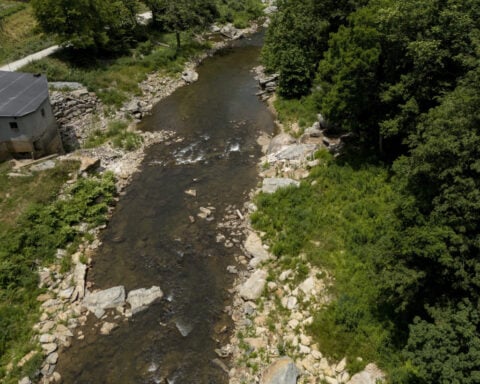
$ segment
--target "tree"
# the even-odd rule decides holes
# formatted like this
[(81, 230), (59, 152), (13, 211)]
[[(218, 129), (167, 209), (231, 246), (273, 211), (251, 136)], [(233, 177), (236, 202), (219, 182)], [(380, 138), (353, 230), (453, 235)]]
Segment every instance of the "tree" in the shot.
[(180, 33), (198, 27), (204, 27), (213, 21), (218, 14), (214, 0), (149, 0), (145, 3), (150, 7), (155, 22), (167, 31), (175, 33), (177, 44), (177, 53), (181, 47), (181, 40)]
[(74, 2), (67, 0), (32, 0), (32, 4), (36, 18), (41, 28), (46, 32), (55, 35), (59, 43), (82, 49), (93, 48), (112, 50), (123, 49), (128, 44), (128, 40), (132, 37), (136, 22), (135, 17), (137, 8), (134, 0), (118, 0), (114, 1), (98, 0), (79, 0)]
[(315, 0), (279, 0), (277, 3), (279, 12), (273, 16), (271, 25), (268, 29), (262, 54), (262, 60), (268, 71), (276, 71), (280, 72), (279, 90), (282, 95), (289, 98), (302, 96), (309, 93), (318, 62), (327, 48), (329, 34), (337, 30), (339, 26), (345, 23), (347, 15), (365, 1), (337, 1), (329, 0), (320, 2)]

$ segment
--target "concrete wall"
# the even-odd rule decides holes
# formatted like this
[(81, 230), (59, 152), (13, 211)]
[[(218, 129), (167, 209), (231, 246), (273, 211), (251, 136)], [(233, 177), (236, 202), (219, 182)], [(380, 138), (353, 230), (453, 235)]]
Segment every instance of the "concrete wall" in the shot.
[[(34, 157), (37, 157), (56, 152), (63, 152), (60, 138), (57, 129), (57, 124), (49, 101), (47, 98), (36, 111), (28, 115), (17, 118), (12, 118), (0, 117), (0, 159), (5, 156), (5, 150), (9, 153), (32, 153)], [(13, 130), (10, 126), (10, 122), (17, 123), (18, 128)]]

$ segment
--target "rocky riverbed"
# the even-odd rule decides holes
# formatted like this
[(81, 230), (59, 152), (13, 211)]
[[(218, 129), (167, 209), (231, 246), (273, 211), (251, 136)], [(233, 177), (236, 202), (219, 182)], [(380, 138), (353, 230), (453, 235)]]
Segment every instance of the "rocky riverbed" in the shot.
[[(258, 140), (265, 154), (258, 166), (262, 182), (257, 189), (251, 192), (251, 201), (245, 204), (243, 215), (238, 211), (237, 226), (245, 235), (246, 239), (243, 244), (243, 254), (236, 258), (239, 266), (228, 266), (228, 272), (236, 274), (235, 285), (231, 291), (234, 296), (232, 307), (225, 308), (235, 324), (230, 343), (217, 351), (220, 358), (230, 357), (229, 384), (253, 383), (270, 384), (320, 383), (337, 384), (375, 384), (384, 380), (384, 373), (373, 363), (368, 364), (363, 371), (352, 375), (348, 372), (346, 358), (336, 362), (328, 359), (321, 353), (321, 346), (315, 344), (306, 330), (313, 321), (313, 314), (330, 302), (331, 298), (328, 288), (335, 282), (327, 271), (309, 266), (308, 276), (299, 281), (296, 270), (283, 270), (262, 240), (261, 235), (252, 229), (249, 217), (256, 209), (254, 198), (259, 192), (270, 193), (287, 186), (296, 186), (307, 177), (311, 168), (319, 165), (313, 155), (319, 148), (326, 148), (335, 153), (341, 149), (341, 139), (332, 139), (325, 135), (323, 118), (320, 114), (318, 121), (297, 139), (280, 129), (281, 133), (272, 138), (262, 137)], [(261, 90), (258, 95), (266, 101), (274, 94), (276, 76), (263, 76), (261, 68), (257, 68)], [(220, 237), (227, 245), (230, 240)]]

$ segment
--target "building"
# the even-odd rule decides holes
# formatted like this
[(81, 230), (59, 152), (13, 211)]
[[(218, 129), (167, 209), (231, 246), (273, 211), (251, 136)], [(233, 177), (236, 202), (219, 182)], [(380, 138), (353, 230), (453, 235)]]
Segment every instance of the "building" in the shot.
[(23, 73), (0, 71), (0, 162), (11, 156), (29, 156), (35, 158), (54, 153), (63, 152), (61, 140), (57, 130), (57, 124), (50, 103), (46, 76)]

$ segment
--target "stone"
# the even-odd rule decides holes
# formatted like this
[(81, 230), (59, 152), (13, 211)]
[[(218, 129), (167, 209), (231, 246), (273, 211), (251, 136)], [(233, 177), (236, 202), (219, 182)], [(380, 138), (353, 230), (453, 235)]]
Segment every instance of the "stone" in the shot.
[(20, 359), (20, 360), (17, 365), (17, 366), (21, 368), (22, 367), (35, 356), (37, 355), (37, 351), (30, 351), (30, 352)]
[(266, 15), (270, 15), (277, 12), (278, 11), (278, 7), (274, 5), (271, 5), (267, 7), (264, 10), (264, 14)]
[(284, 271), (280, 274), (279, 279), (282, 282), (288, 279), (289, 277), (292, 273), (292, 271), (291, 270), (288, 270)]
[(97, 169), (100, 166), (101, 160), (98, 158), (82, 157), (81, 156), (80, 161), (79, 173), (88, 172), (86, 173), (91, 172)]
[(45, 355), (49, 355), (54, 352), (58, 349), (58, 345), (55, 343), (50, 343), (46, 344), (43, 344), (42, 347), (43, 351)]
[(47, 170), (55, 168), (56, 164), (55, 161), (51, 160), (47, 160), (38, 164), (36, 164), (30, 167), (30, 170), (36, 172), (44, 171)]
[(276, 192), (278, 189), (293, 186), (297, 187), (301, 184), (297, 181), (289, 178), (266, 178), (263, 180), (262, 191), (263, 192), (269, 194)]
[(347, 384), (375, 384), (378, 382), (384, 382), (385, 378), (384, 374), (375, 364), (371, 363), (366, 366), (364, 370), (354, 375)]
[(37, 301), (42, 302), (42, 303), (47, 301), (53, 298), (51, 294), (49, 293), (44, 293), (46, 294), (42, 294), (37, 297)]
[(227, 374), (229, 373), (229, 370), (225, 363), (222, 363), (224, 362), (217, 358), (215, 359), (213, 359), (212, 362), (220, 368)]
[(300, 336), (300, 340), (301, 344), (305, 345), (306, 346), (310, 346), (311, 344), (311, 337), (307, 336), (308, 335), (301, 334)]
[(299, 347), (299, 353), (305, 355), (307, 355), (311, 353), (311, 349), (307, 346), (300, 344)]
[(265, 286), (266, 282), (267, 272), (262, 270), (258, 270), (250, 276), (248, 280), (243, 283), (239, 290), (239, 295), (246, 300), (254, 300), (258, 299), (261, 295)]
[(62, 299), (69, 300), (72, 296), (73, 293), (75, 289), (75, 287), (70, 287), (68, 288), (63, 290), (59, 292), (58, 298), (59, 297)]
[(19, 379), (18, 384), (32, 384), (32, 382), (28, 376), (24, 377), (20, 380)]
[(54, 384), (55, 383), (60, 383), (62, 380), (62, 378), (59, 372), (53, 372), (52, 376)]
[(43, 344), (53, 343), (56, 339), (57, 338), (53, 335), (49, 334), (42, 334), (41, 336), (40, 334), (39, 341), (42, 345)]
[(326, 376), (325, 379), (326, 383), (331, 384), (339, 384), (337, 379), (332, 377)]
[(267, 367), (267, 369), (263, 372), (262, 377), (260, 381), (261, 384), (296, 384), (299, 375), (299, 371), (292, 359), (288, 357), (282, 357), (277, 360)]
[(311, 354), (314, 359), (319, 360), (323, 357), (321, 352), (320, 352), (316, 350), (312, 350)]
[(51, 321), (46, 321), (42, 326), (40, 329), (40, 333), (46, 333), (48, 332), (55, 327), (55, 322)]
[(284, 148), (292, 144), (296, 143), (296, 139), (294, 138), (290, 135), (286, 133), (281, 133), (273, 138), (268, 145), (267, 154), (271, 154), (276, 153), (280, 151)]
[(125, 290), (124, 286), (118, 286), (103, 290), (97, 291), (92, 293), (88, 292), (87, 293), (84, 298), (83, 305), (93, 312), (97, 309), (102, 309), (102, 310), (119, 307), (125, 304)]
[(163, 293), (159, 286), (153, 286), (148, 289), (143, 288), (131, 291), (128, 294), (126, 301), (131, 307), (132, 314), (134, 315), (139, 312), (144, 310), (157, 299), (161, 299), (163, 297)]
[(85, 295), (85, 279), (86, 275), (87, 267), (86, 265), (82, 263), (78, 263), (75, 267), (73, 275), (73, 280), (75, 285), (75, 289), (77, 296), (79, 299), (83, 299)]
[(185, 195), (186, 194), (190, 196), (195, 197), (197, 196), (197, 191), (194, 189), (189, 189), (185, 191)]
[(337, 373), (341, 373), (341, 372), (345, 371), (347, 361), (346, 358), (343, 358), (337, 365), (335, 368), (335, 370)]
[(118, 324), (109, 322), (104, 322), (101, 327), (100, 332), (103, 335), (109, 335), (112, 331), (118, 327)]
[(198, 73), (193, 70), (187, 70), (182, 73), (182, 79), (188, 84), (190, 84), (197, 81), (199, 77)]
[(315, 279), (312, 277), (310, 277), (300, 284), (298, 288), (306, 295), (308, 295), (314, 290), (315, 286)]
[(320, 125), (317, 121), (312, 127), (306, 129), (304, 133), (306, 136), (311, 137), (318, 138), (322, 136), (322, 132), (320, 129)]
[(58, 353), (54, 352), (49, 355), (48, 356), (45, 361), (49, 364), (56, 364), (58, 360)]
[(140, 106), (137, 100), (132, 100), (125, 106), (125, 110), (133, 114), (133, 113), (140, 112)]
[(252, 258), (249, 263), (249, 265), (255, 268), (257, 266), (261, 263), (271, 258), (269, 252), (264, 248), (261, 240), (259, 236), (254, 232), (250, 232), (244, 244), (245, 250)]
[(318, 149), (318, 145), (314, 144), (294, 144), (289, 146), (288, 146), (277, 152), (268, 156), (268, 162), (271, 163), (278, 161), (284, 160), (295, 161), (304, 161), (313, 160), (314, 152)]
[(286, 308), (290, 310), (294, 309), (297, 306), (298, 300), (295, 296), (290, 296), (282, 298), (282, 305)]
[(295, 319), (293, 319), (288, 322), (288, 326), (292, 329), (294, 329), (298, 327), (299, 323), (299, 321)]
[(272, 292), (276, 290), (278, 286), (275, 282), (268, 282), (267, 284), (268, 290)]
[(237, 274), (238, 272), (237, 267), (232, 265), (228, 265), (230, 266), (226, 266), (228, 267), (226, 268), (228, 273), (233, 274)]

